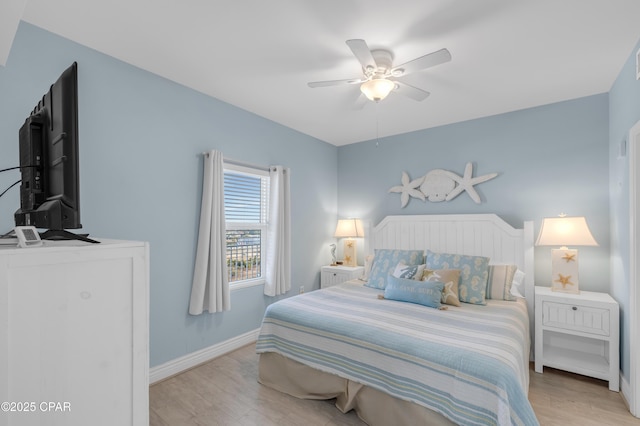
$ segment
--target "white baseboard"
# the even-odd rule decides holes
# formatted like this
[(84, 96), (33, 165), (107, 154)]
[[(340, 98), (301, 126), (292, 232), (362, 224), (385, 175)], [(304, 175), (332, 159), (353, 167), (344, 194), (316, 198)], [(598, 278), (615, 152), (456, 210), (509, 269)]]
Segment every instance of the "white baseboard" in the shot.
[(191, 353), (151, 368), (149, 372), (149, 382), (152, 384), (187, 370), (215, 358), (257, 341), (259, 328), (220, 343)]
[(626, 381), (624, 377), (621, 373), (620, 378), (620, 391), (624, 401), (631, 414), (636, 417), (640, 418), (640, 412), (634, 414), (634, 410), (637, 410), (637, 407), (633, 407), (632, 396), (630, 384), (627, 380)]
[(630, 389), (630, 385), (626, 380), (622, 373), (620, 375), (620, 392), (628, 409), (630, 406), (630, 393), (631, 395)]

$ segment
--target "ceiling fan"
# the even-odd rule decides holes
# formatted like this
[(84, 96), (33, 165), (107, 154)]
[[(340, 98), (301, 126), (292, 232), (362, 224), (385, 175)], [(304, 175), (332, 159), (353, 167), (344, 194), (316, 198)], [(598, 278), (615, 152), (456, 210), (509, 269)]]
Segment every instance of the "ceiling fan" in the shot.
[(349, 39), (346, 43), (362, 66), (363, 76), (359, 78), (312, 82), (307, 85), (312, 88), (346, 84), (359, 84), (361, 91), (367, 98), (361, 96), (355, 107), (363, 107), (367, 99), (377, 102), (383, 99), (393, 90), (417, 101), (421, 101), (427, 98), (430, 93), (418, 88), (399, 81), (398, 78), (414, 72), (419, 71), (450, 61), (452, 56), (446, 48), (430, 53), (394, 67), (392, 52), (382, 49), (371, 50), (363, 39)]

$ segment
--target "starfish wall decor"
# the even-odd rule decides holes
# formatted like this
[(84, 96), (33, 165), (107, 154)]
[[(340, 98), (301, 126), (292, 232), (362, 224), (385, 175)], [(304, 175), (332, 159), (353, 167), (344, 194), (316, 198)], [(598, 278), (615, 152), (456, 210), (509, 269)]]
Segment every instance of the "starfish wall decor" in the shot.
[(473, 186), (487, 181), (496, 177), (499, 173), (492, 173), (480, 176), (473, 177), (473, 166), (471, 162), (467, 162), (463, 176), (460, 176), (450, 171), (439, 169), (432, 170), (425, 175), (417, 179), (411, 180), (407, 172), (402, 173), (401, 185), (390, 188), (388, 192), (401, 193), (401, 207), (404, 208), (408, 203), (411, 197), (419, 199), (423, 201), (428, 200), (432, 202), (450, 201), (465, 191), (475, 203), (480, 204), (482, 200)]

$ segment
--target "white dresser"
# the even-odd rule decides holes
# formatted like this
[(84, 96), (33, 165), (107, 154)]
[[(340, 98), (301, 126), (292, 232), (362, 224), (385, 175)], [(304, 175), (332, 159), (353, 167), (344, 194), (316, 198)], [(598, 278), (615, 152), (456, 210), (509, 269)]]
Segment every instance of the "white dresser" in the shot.
[(535, 372), (543, 373), (543, 367), (547, 366), (608, 381), (610, 390), (619, 392), (619, 305), (609, 294), (583, 291), (578, 294), (571, 294), (551, 291), (550, 287), (535, 287)]
[(334, 266), (325, 266), (321, 267), (321, 288), (325, 288), (339, 284), (346, 281), (358, 278), (363, 275), (364, 268), (361, 266), (351, 267), (340, 265)]
[(45, 246), (21, 249), (0, 245), (0, 377), (0, 401), (3, 405), (0, 415), (0, 425), (63, 425), (67, 426), (94, 425), (148, 425), (148, 336), (149, 248), (147, 243), (107, 240), (102, 240), (101, 245), (73, 241), (45, 242)]

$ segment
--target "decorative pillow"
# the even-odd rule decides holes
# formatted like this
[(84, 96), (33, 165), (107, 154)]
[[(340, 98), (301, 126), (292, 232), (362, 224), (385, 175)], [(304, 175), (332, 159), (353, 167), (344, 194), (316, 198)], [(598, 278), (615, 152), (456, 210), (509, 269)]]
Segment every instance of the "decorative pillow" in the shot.
[(440, 302), (442, 295), (444, 284), (440, 282), (427, 282), (401, 278), (390, 275), (384, 292), (384, 298), (386, 299), (419, 304), (434, 308), (440, 308)]
[(517, 299), (511, 295), (511, 290), (513, 279), (517, 269), (517, 265), (489, 265), (489, 270), (486, 293), (486, 299), (494, 299), (512, 301)]
[(525, 274), (522, 270), (517, 269), (514, 275), (510, 292), (512, 296), (516, 297), (525, 298), (524, 283)]
[(365, 258), (364, 263), (364, 267), (363, 274), (361, 278), (362, 281), (368, 281), (369, 279), (371, 269), (374, 257), (374, 255), (367, 255)]
[(474, 256), (444, 253), (435, 253), (427, 250), (427, 257), (426, 264), (429, 269), (460, 269), (459, 292), (459, 301), (467, 303), (485, 305), (486, 303), (485, 297), (488, 275), (488, 270), (489, 258), (480, 256)]
[(458, 285), (460, 274), (460, 270), (456, 269), (440, 269), (440, 270), (424, 269), (422, 276), (422, 281), (433, 282), (440, 282), (444, 284), (442, 295), (441, 302), (445, 304), (456, 306), (460, 306), (460, 303), (458, 293)]
[(419, 265), (423, 263), (424, 255), (422, 250), (406, 250), (384, 249), (376, 249), (369, 280), (365, 285), (372, 288), (381, 289), (385, 289), (387, 278), (401, 260), (407, 265)]
[(418, 265), (406, 265), (402, 260), (395, 268), (392, 275), (398, 278), (403, 278), (410, 279), (419, 280), (422, 276), (425, 266), (424, 264)]

